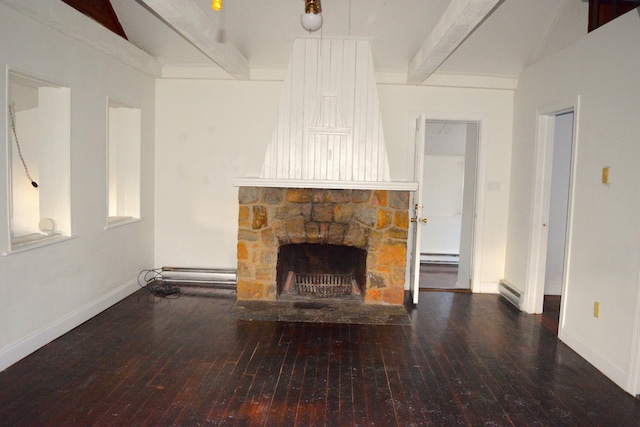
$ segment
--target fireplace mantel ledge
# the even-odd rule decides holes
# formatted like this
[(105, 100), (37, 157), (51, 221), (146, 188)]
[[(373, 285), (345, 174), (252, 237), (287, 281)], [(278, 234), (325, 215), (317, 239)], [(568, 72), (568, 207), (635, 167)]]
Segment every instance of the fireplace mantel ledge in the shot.
[(238, 178), (233, 180), (234, 187), (263, 187), (286, 188), (307, 188), (330, 189), (345, 189), (368, 190), (414, 191), (417, 191), (417, 183), (405, 181), (346, 181), (324, 180), (302, 180), (280, 179), (254, 178)]

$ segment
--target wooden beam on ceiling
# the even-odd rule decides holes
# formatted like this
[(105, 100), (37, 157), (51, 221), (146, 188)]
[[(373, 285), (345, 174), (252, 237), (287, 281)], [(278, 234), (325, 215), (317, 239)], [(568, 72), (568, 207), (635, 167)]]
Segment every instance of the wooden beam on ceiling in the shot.
[(249, 79), (249, 62), (236, 47), (226, 41), (221, 41), (219, 35), (222, 29), (214, 22), (209, 19), (202, 9), (194, 2), (186, 2), (182, 0), (142, 0), (150, 9), (207, 56), (232, 76), (238, 79)]
[(410, 64), (408, 72), (407, 82), (411, 84), (422, 84), (450, 55), (494, 8), (502, 0), (452, 0), (450, 4)]

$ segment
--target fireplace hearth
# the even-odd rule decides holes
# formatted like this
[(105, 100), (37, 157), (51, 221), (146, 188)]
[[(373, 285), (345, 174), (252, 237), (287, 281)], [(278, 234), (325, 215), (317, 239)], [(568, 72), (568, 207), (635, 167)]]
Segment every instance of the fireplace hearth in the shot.
[(237, 300), (274, 300), (300, 296), (307, 298), (352, 298), (368, 304), (403, 304), (408, 230), (409, 191), (299, 188), (239, 187), (238, 267)]

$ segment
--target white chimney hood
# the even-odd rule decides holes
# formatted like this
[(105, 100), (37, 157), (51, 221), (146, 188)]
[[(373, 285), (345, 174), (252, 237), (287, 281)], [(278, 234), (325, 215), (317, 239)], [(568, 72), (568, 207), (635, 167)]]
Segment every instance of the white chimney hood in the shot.
[(319, 188), (366, 188), (404, 190), (414, 189), (415, 184), (406, 182), (391, 182), (372, 59), (368, 40), (299, 38), (294, 41), (293, 50), (286, 76), (271, 139), (268, 146), (260, 178), (234, 179), (235, 186), (257, 186)]

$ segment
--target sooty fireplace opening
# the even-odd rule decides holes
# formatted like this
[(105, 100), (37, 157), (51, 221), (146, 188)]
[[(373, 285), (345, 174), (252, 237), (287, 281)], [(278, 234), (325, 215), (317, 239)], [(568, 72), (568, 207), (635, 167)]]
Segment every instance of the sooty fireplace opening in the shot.
[(344, 297), (364, 295), (366, 280), (366, 265), (367, 251), (351, 246), (324, 244), (300, 243), (279, 246), (276, 272), (277, 280), (278, 296), (288, 296)]

